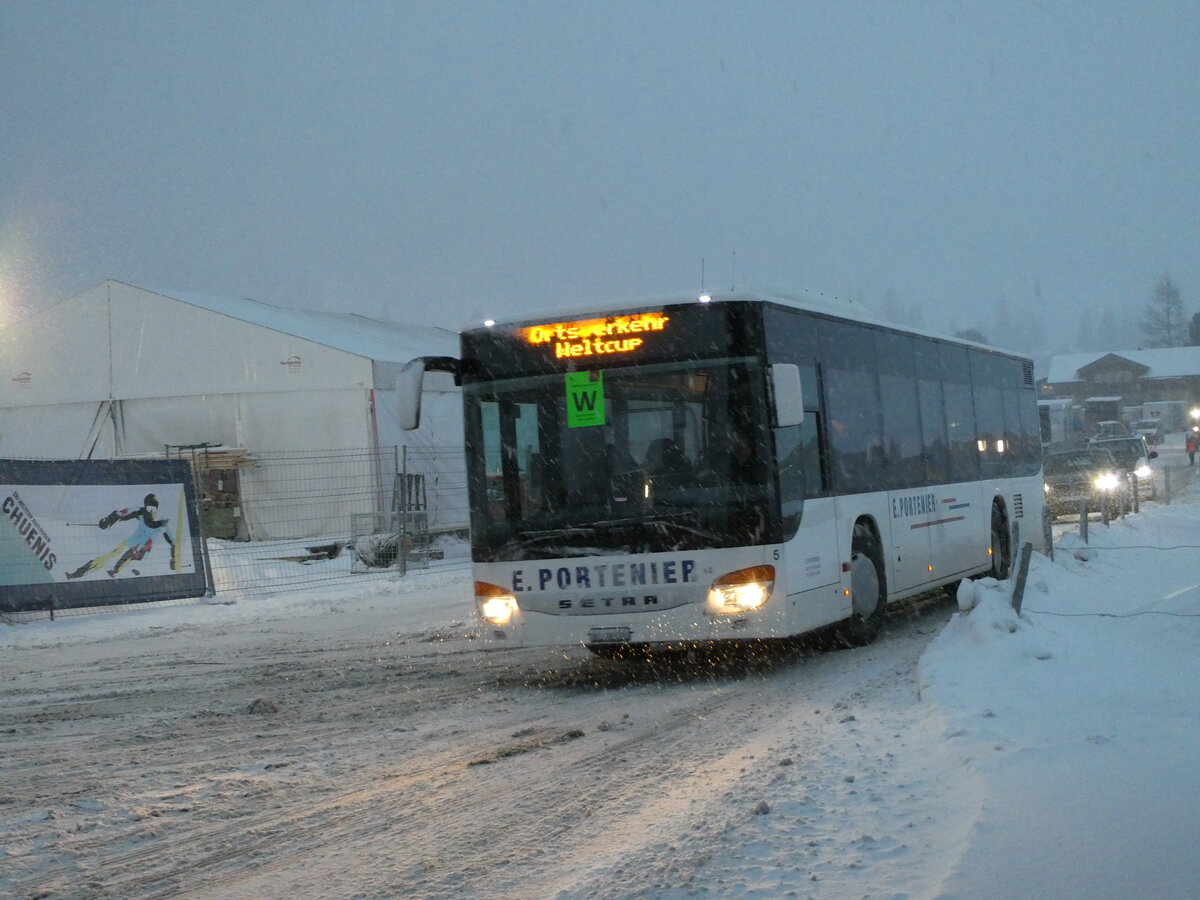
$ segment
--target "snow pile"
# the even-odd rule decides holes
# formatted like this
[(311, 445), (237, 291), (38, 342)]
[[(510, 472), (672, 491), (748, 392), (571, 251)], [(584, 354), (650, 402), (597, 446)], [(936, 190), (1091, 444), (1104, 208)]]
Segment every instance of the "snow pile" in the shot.
[(956, 749), (956, 763), (972, 771), (986, 783), (986, 797), (965, 850), (945, 888), (945, 897), (1194, 897), (1200, 889), (1200, 856), (1195, 852), (1200, 826), (1200, 782), (1195, 759), (1200, 742), (1200, 564), (1200, 510), (1191, 505), (1158, 508), (1092, 532), (1088, 546), (1073, 535), (1062, 536), (1053, 562), (1035, 556), (1020, 618), (1012, 609), (1009, 586), (986, 579), (961, 586), (958, 614), (926, 650), (919, 669), (922, 698), (937, 708), (948, 724), (945, 741)]

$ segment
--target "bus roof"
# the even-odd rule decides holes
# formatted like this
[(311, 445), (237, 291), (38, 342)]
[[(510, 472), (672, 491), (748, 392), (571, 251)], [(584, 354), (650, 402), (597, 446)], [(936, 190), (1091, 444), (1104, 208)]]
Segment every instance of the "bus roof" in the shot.
[[(819, 314), (830, 315), (850, 320), (974, 347), (1027, 360), (1026, 354), (941, 333), (902, 325), (884, 319), (860, 301), (831, 294), (804, 290), (799, 294), (775, 291), (742, 290), (722, 292), (705, 292), (712, 303), (753, 302), (778, 305)], [(497, 319), (495, 324), (505, 326), (530, 324), (545, 321), (560, 321), (591, 316), (623, 314), (660, 306), (681, 305), (700, 302), (700, 292), (655, 295), (619, 300), (597, 301), (589, 305), (572, 304), (537, 315), (524, 315), (518, 318)], [(486, 331), (486, 326), (481, 325), (466, 331)]]

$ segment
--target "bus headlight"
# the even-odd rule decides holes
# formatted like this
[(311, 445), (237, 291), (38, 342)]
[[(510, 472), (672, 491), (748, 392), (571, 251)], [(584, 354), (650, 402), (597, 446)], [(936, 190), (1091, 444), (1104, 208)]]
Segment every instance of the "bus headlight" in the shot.
[(475, 594), (480, 616), (491, 625), (504, 626), (508, 624), (519, 608), (515, 596), (509, 591), (497, 585), (475, 581)]
[(1109, 492), (1117, 489), (1119, 485), (1119, 479), (1116, 474), (1111, 472), (1098, 475), (1094, 482), (1096, 488), (1103, 492)]
[(710, 588), (708, 595), (708, 607), (711, 612), (727, 614), (733, 614), (761, 608), (770, 598), (774, 583), (775, 571), (773, 566), (766, 565), (751, 567), (728, 573), (715, 580)]

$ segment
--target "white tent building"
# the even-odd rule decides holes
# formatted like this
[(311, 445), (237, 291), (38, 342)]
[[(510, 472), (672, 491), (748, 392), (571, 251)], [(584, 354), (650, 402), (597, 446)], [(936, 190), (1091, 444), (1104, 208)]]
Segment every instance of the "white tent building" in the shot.
[[(410, 456), (461, 469), (462, 424), (459, 394), (448, 374), (427, 379), (421, 429), (406, 433), (396, 426), (392, 398), (396, 376), (405, 362), (420, 355), (458, 355), (455, 333), (427, 326), (398, 326), (355, 315), (285, 309), (258, 301), (156, 292), (110, 279), (36, 315), (0, 329), (0, 457), (99, 459), (198, 453), (225, 460), (238, 485), (231, 511), (240, 517), (238, 537), (260, 539), (304, 538), (345, 533), (351, 513), (384, 511), (396, 479), (390, 448), (407, 448)], [(428, 504), (441, 528), (467, 526), (461, 475), (432, 472)], [(279, 484), (279, 467), (263, 463), (319, 453), (327, 464), (309, 460), (298, 483)], [(215, 492), (228, 487), (221, 476), (208, 486)], [(267, 502), (286, 495), (297, 499), (293, 504)], [(374, 487), (363, 491), (364, 474)]]

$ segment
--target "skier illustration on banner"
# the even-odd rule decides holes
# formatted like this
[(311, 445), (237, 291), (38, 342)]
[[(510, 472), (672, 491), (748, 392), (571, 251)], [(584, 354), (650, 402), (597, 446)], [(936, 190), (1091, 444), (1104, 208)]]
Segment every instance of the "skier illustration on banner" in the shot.
[[(126, 509), (114, 510), (100, 520), (98, 526), (105, 530), (120, 521), (137, 521), (137, 526), (130, 536), (118, 544), (110, 551), (89, 561), (67, 575), (67, 579), (76, 579), (118, 557), (117, 562), (106, 573), (114, 578), (128, 562), (141, 560), (152, 550), (156, 535), (160, 534), (171, 548), (170, 567), (172, 571), (177, 571), (177, 556), (174, 552), (175, 541), (170, 531), (165, 527), (171, 522), (169, 518), (156, 519), (159, 506), (158, 498), (153, 493), (146, 495), (140, 508), (132, 510)], [(141, 574), (134, 568), (134, 575)]]

